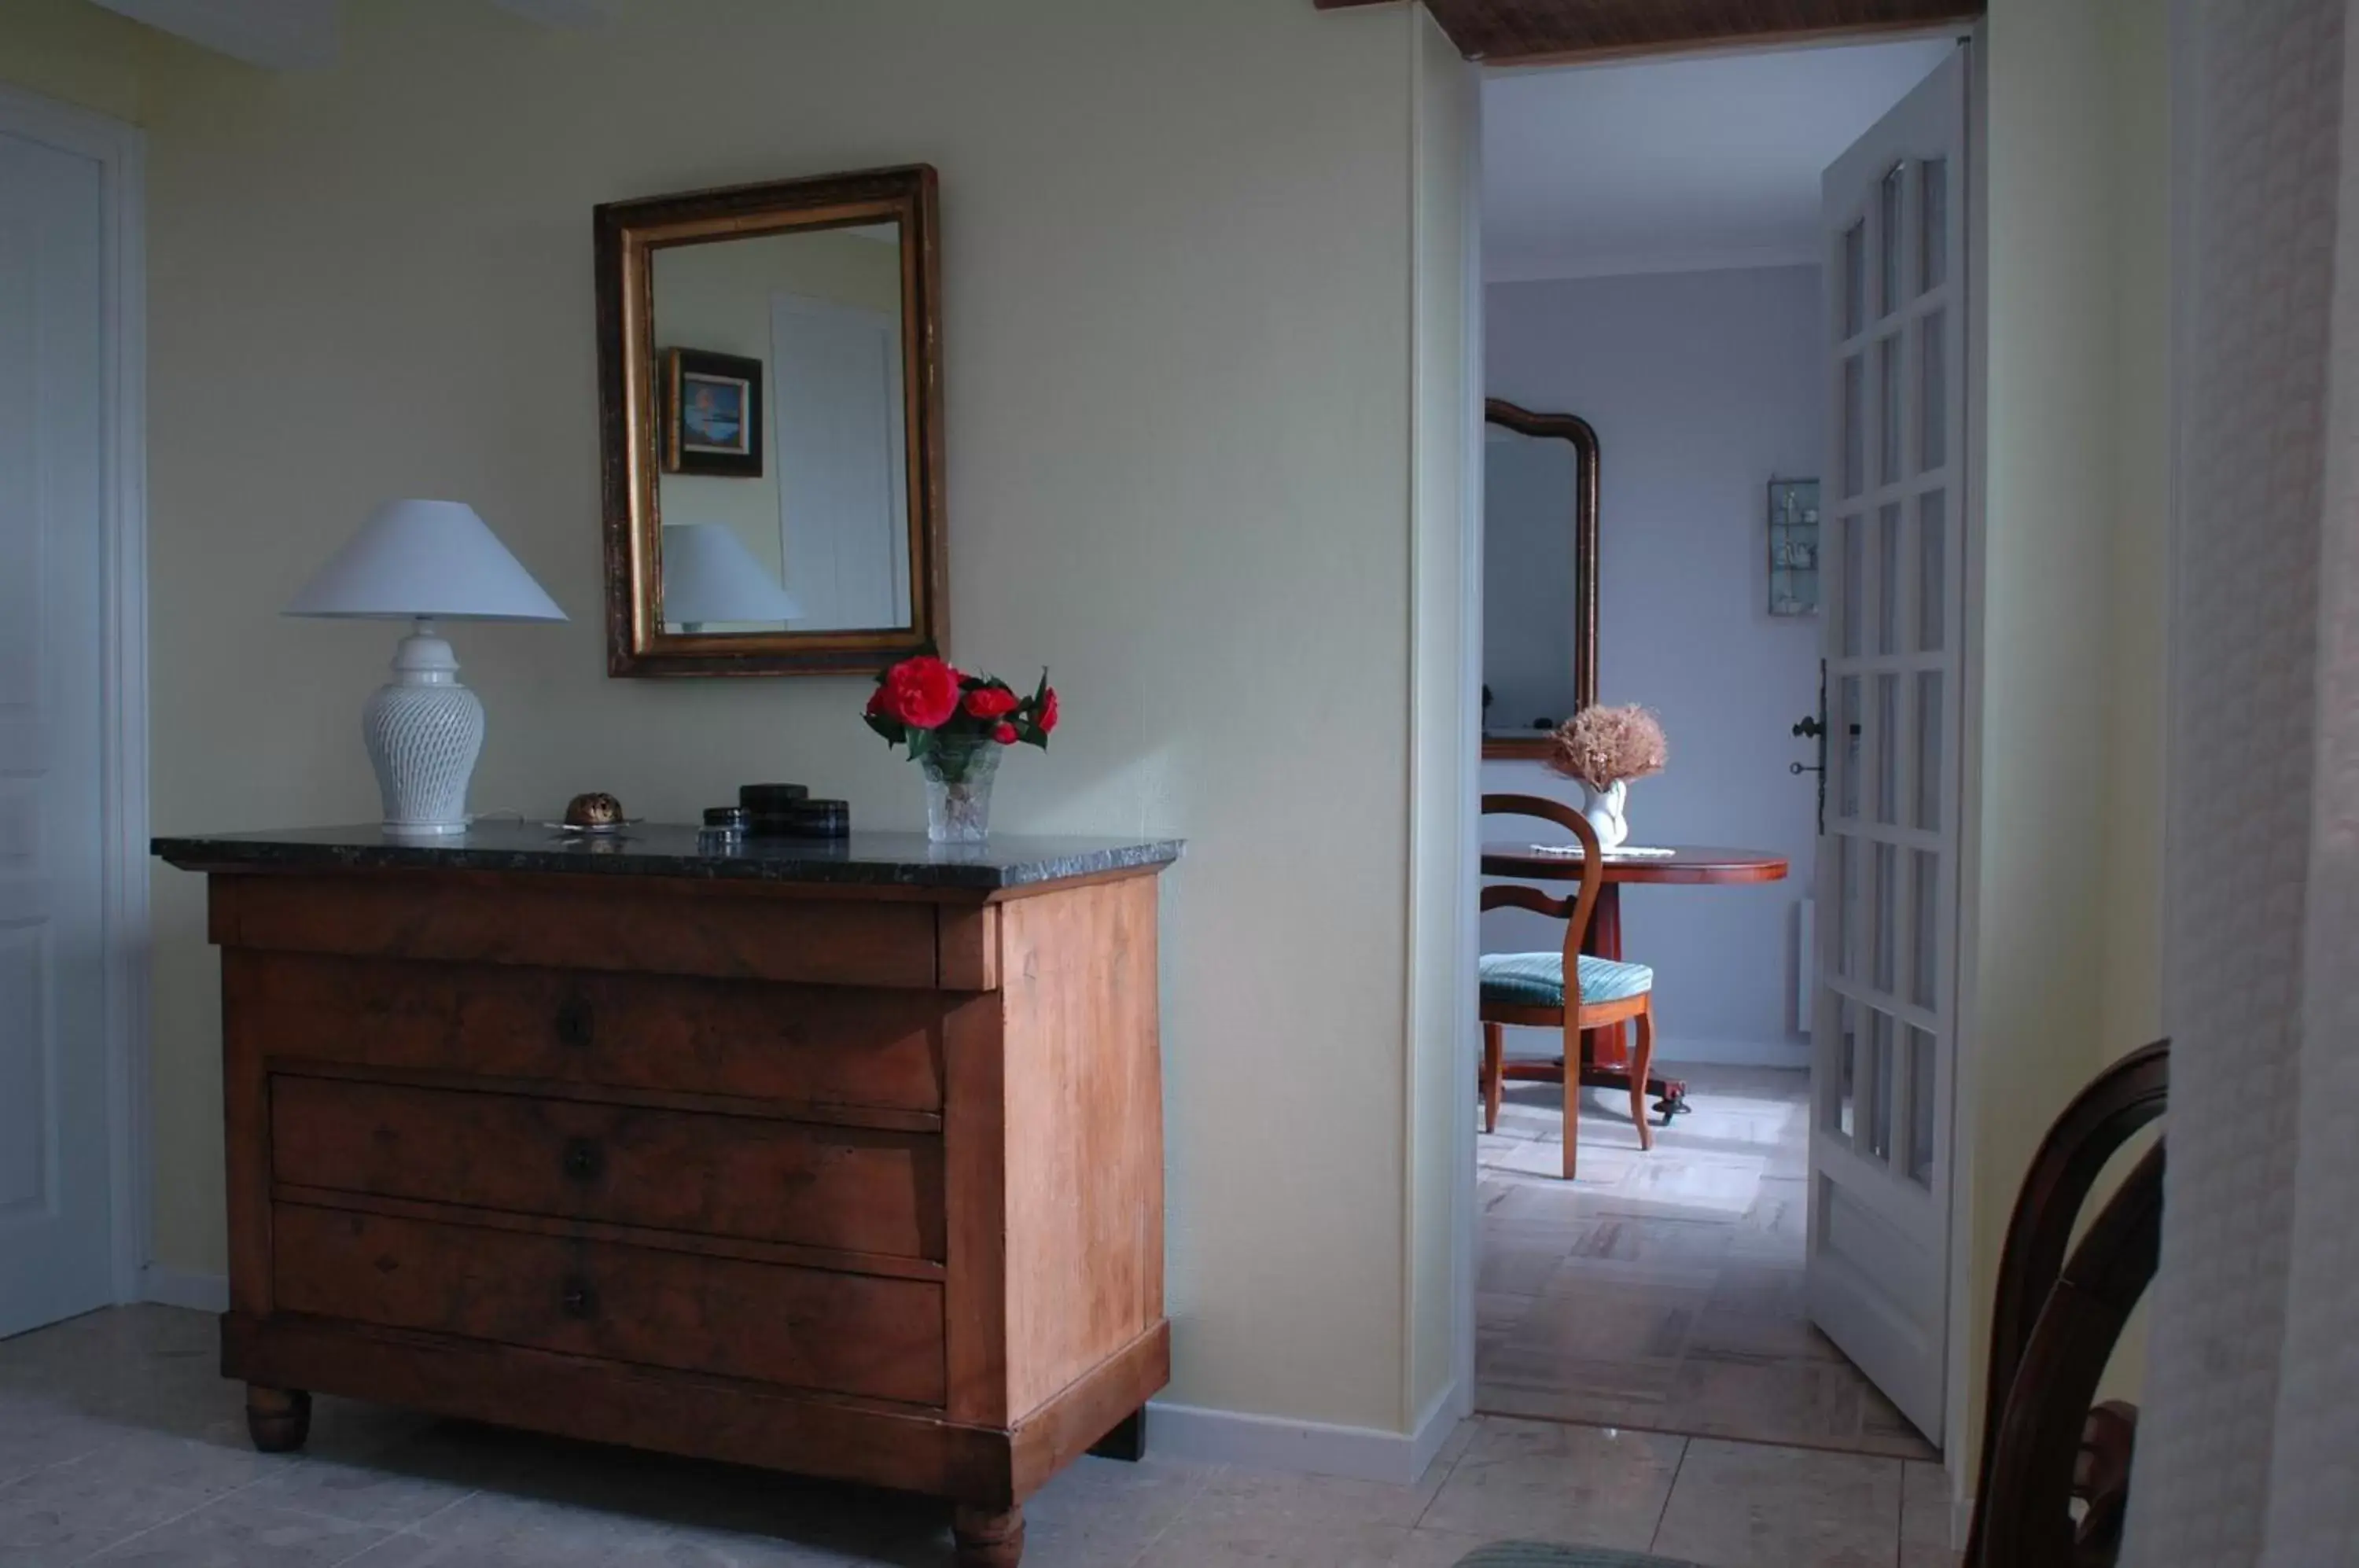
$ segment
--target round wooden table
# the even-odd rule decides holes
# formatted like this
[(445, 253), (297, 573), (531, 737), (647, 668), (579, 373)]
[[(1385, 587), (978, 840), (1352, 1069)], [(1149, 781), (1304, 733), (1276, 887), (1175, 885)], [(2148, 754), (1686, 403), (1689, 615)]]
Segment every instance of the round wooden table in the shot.
[[(1790, 868), (1787, 857), (1757, 850), (1720, 846), (1670, 845), (1670, 855), (1604, 858), (1603, 881), (1582, 946), (1584, 953), (1617, 961), (1623, 957), (1620, 888), (1625, 885), (1712, 885), (1769, 883), (1785, 879)], [(1523, 881), (1580, 881), (1584, 865), (1580, 857), (1539, 853), (1531, 840), (1485, 842), (1481, 850), (1481, 875)], [(1584, 1085), (1627, 1089), (1629, 1062), (1624, 1028), (1619, 1024), (1584, 1033), (1582, 1081)], [(1658, 1097), (1655, 1109), (1667, 1119), (1686, 1109), (1683, 1082), (1650, 1076), (1647, 1089)], [(1508, 1063), (1507, 1077), (1557, 1079), (1563, 1064)]]

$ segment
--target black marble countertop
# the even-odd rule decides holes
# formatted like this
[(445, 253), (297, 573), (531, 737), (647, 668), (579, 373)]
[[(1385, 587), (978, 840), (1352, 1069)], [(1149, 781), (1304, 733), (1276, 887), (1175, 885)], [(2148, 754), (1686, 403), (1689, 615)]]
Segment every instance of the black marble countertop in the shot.
[(700, 850), (693, 826), (647, 823), (600, 836), (569, 834), (536, 824), (485, 822), (459, 835), (417, 839), (388, 834), (375, 824), (199, 836), (157, 837), (151, 852), (176, 865), (209, 869), (384, 868), (549, 872), (853, 886), (889, 886), (986, 890), (1014, 888), (1122, 869), (1159, 866), (1180, 858), (1181, 841), (1006, 836), (974, 845), (933, 844), (923, 833), (856, 832), (842, 840), (748, 838), (741, 849), (722, 854)]

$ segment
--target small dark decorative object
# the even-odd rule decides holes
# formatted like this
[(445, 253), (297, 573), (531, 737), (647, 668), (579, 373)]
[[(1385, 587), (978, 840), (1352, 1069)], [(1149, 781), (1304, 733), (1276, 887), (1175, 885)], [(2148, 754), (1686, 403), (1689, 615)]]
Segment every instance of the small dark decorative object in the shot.
[(759, 359), (675, 347), (662, 354), (663, 429), (662, 463), (663, 472), (725, 477), (760, 477), (764, 472), (763, 364)]
[(701, 852), (721, 854), (734, 853), (743, 848), (750, 816), (743, 806), (723, 806), (705, 809), (698, 838), (698, 847)]
[(568, 802), (563, 818), (565, 825), (577, 828), (609, 828), (621, 824), (625, 820), (622, 805), (614, 796), (601, 790), (578, 794)]
[(739, 802), (746, 816), (746, 832), (753, 837), (792, 836), (794, 811), (810, 797), (808, 786), (789, 783), (763, 783), (740, 786)]
[(826, 799), (809, 799), (790, 804), (772, 819), (777, 824), (772, 831), (776, 836), (810, 839), (837, 839), (848, 837), (850, 829), (849, 806), (845, 800)]

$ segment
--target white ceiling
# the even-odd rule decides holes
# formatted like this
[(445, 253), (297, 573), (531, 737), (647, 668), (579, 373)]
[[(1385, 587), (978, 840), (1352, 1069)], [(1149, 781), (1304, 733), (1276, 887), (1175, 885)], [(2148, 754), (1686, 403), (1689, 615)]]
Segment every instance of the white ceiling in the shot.
[(1484, 236), (1485, 277), (1502, 281), (1815, 262), (1821, 171), (1946, 57), (1954, 44), (1939, 38), (1713, 56), (1656, 62), (1492, 74), (1484, 83)]

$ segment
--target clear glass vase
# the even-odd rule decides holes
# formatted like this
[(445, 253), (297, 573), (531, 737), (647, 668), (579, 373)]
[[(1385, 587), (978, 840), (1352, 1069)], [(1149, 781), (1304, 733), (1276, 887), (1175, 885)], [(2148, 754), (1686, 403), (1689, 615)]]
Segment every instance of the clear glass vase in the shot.
[(995, 742), (984, 740), (968, 746), (937, 744), (917, 760), (925, 781), (929, 840), (944, 844), (982, 844), (988, 836), (993, 785), (1003, 747)]

